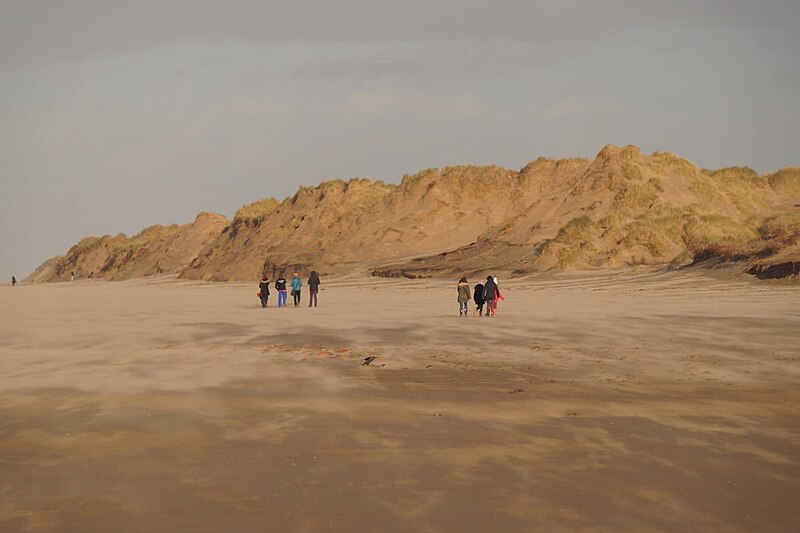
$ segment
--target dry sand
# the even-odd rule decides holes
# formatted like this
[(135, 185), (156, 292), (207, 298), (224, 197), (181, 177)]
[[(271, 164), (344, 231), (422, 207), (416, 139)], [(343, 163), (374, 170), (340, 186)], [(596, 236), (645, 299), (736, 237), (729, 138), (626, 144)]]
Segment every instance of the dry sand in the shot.
[[(259, 308), (255, 284), (213, 284), (161, 278), (117, 283), (81, 282), (0, 288), (0, 529), (6, 531), (462, 531), (591, 530), (798, 531), (800, 523), (800, 287), (716, 281), (697, 272), (675, 274), (565, 276), (502, 284), (506, 295), (498, 318), (458, 318), (455, 283), (347, 278), (325, 279), (318, 309), (298, 308)], [(377, 355), (372, 367), (359, 366), (367, 355)]]

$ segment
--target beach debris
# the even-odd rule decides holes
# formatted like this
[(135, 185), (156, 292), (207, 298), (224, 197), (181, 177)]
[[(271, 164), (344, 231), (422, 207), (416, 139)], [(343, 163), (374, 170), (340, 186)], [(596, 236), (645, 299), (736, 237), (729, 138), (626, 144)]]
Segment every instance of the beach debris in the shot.
[(376, 356), (369, 356), (365, 358), (364, 357), (364, 361), (361, 366), (368, 366), (378, 357)]
[(436, 417), (440, 417), (443, 415), (440, 413), (433, 413), (432, 416)]
[(519, 388), (508, 391), (510, 394), (519, 393), (523, 393), (527, 392), (527, 388)]

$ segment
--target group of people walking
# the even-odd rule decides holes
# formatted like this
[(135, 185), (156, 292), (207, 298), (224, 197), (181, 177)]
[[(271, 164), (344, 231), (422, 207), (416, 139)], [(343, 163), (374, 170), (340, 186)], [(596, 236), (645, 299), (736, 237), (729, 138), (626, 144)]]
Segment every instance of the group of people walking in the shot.
[[(474, 299), (475, 307), (472, 312), (473, 316), (487, 316), (496, 317), (498, 300), (505, 300), (498, 285), (497, 278), (489, 275), (484, 283), (478, 283), (471, 289), (466, 277), (461, 278), (457, 286), (459, 310), (459, 316), (469, 316), (469, 301)], [(300, 306), (303, 283), (298, 273), (294, 273), (293, 277), (288, 283), (282, 272), (274, 282), (274, 287), (278, 295), (277, 308), (287, 307), (288, 287), (290, 287), (294, 305), (296, 307)], [(308, 307), (317, 307), (320, 278), (316, 271), (312, 271), (307, 281), (309, 289), (309, 302)], [(258, 295), (262, 308), (268, 307), (271, 284), (270, 278), (266, 274), (261, 277)]]
[[(318, 295), (320, 283), (320, 279), (316, 271), (311, 271), (308, 281), (309, 291), (309, 307), (317, 307), (318, 303)], [(277, 307), (287, 307), (287, 282), (282, 272), (274, 282), (274, 287), (278, 294), (278, 300)], [(300, 305), (301, 297), (301, 291), (303, 284), (298, 273), (294, 273), (293, 277), (289, 283), (295, 308)], [(262, 308), (267, 308), (270, 292), (270, 281), (268, 275), (263, 275), (259, 285), (259, 291), (257, 294), (261, 302)]]
[(487, 278), (485, 283), (480, 283), (476, 284), (472, 293), (466, 277), (462, 277), (458, 283), (457, 288), (458, 292), (459, 316), (468, 316), (468, 303), (470, 299), (474, 299), (475, 307), (473, 311), (473, 316), (484, 316), (484, 306), (486, 306), (486, 312), (485, 316), (495, 317), (497, 313), (497, 305), (499, 300), (505, 300), (500, 290), (497, 282), (497, 278), (490, 275)]

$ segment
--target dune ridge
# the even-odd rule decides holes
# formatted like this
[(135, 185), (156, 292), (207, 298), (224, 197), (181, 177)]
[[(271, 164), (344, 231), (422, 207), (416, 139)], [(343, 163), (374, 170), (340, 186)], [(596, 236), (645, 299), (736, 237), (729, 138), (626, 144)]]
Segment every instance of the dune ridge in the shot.
[(132, 237), (121, 234), (115, 236), (87, 237), (72, 247), (65, 255), (49, 259), (35, 270), (25, 281), (41, 282), (69, 280), (73, 272), (76, 278), (100, 278), (112, 280), (120, 280), (144, 277), (149, 275), (181, 272), (197, 255), (207, 245), (230, 223), (223, 215), (201, 212), (192, 223), (182, 225), (174, 224), (167, 226), (156, 225), (148, 227)]
[(154, 226), (129, 239), (125, 235), (84, 238), (64, 256), (45, 261), (26, 281), (57, 281), (67, 279), (71, 270), (81, 277), (99, 277), (113, 280), (134, 278), (159, 273), (174, 273), (184, 278), (217, 281), (250, 280), (264, 273), (317, 270), (328, 273), (370, 272), (378, 276), (415, 278), (480, 272), (490, 269), (509, 277), (554, 270), (623, 268), (642, 265), (666, 267), (691, 264), (736, 265), (735, 270), (763, 277), (798, 278), (800, 263), (800, 167), (790, 167), (763, 176), (744, 166), (707, 171), (670, 152), (643, 154), (638, 147), (606, 145), (593, 160), (539, 158), (517, 171), (500, 167), (467, 165), (423, 170), (394, 184), (362, 178), (327, 181), (312, 187), (303, 187), (282, 202), (270, 197), (242, 207), (230, 222), (221, 215), (202, 213), (194, 223), (183, 226)]

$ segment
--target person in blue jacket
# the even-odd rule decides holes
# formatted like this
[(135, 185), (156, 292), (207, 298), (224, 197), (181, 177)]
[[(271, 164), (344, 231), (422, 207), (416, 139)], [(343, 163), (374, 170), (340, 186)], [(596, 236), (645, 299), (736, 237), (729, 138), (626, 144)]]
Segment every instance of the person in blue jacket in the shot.
[(298, 273), (295, 273), (291, 281), (292, 293), (294, 301), (294, 306), (296, 307), (299, 305), (301, 293), (302, 282), (300, 278)]

